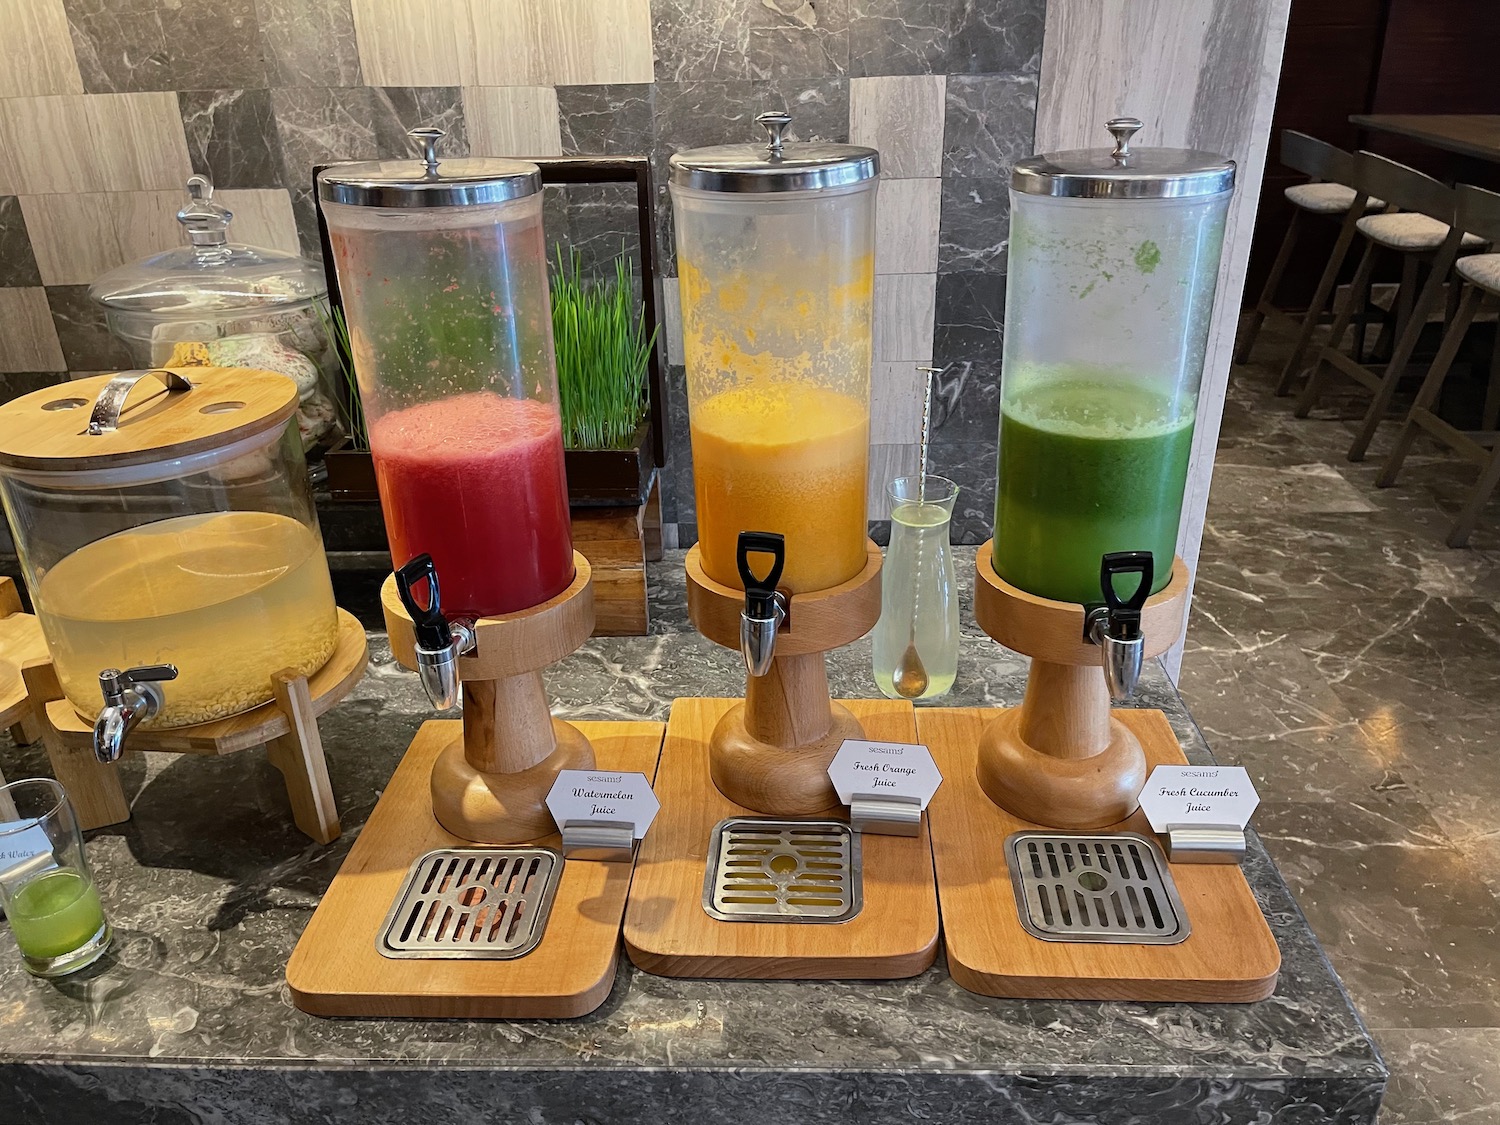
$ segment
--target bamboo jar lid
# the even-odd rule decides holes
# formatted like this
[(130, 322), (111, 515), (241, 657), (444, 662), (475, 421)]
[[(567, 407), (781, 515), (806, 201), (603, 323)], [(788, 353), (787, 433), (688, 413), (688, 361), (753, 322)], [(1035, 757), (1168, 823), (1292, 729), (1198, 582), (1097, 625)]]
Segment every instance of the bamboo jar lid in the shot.
[(107, 374), (44, 388), (0, 406), (0, 466), (33, 471), (86, 471), (156, 463), (229, 446), (254, 435), (280, 430), (296, 412), (299, 395), (293, 379), (279, 373), (247, 368), (191, 367)]

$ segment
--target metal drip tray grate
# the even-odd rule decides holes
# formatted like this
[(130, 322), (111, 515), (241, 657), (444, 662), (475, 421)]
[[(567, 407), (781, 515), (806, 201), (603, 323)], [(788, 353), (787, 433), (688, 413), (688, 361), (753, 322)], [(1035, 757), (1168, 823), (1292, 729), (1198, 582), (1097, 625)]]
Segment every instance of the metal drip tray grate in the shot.
[(1143, 835), (1127, 833), (1093, 835), (1026, 832), (1012, 834), (1006, 841), (1007, 858), (1022, 925), (1033, 936), (1046, 941), (1093, 942), (1128, 944), (1176, 944), (1186, 939), (1191, 929), (1165, 858), (1157, 844)]
[(461, 959), (505, 960), (525, 956), (541, 941), (562, 872), (563, 857), (553, 849), (534, 847), (441, 849), (429, 852), (414, 862), (377, 939), (378, 952), (390, 958)]
[(716, 825), (711, 840), (703, 894), (703, 907), (710, 916), (723, 921), (834, 923), (851, 920), (863, 908), (859, 838), (845, 822), (830, 820), (788, 820), (753, 818), (729, 818)]

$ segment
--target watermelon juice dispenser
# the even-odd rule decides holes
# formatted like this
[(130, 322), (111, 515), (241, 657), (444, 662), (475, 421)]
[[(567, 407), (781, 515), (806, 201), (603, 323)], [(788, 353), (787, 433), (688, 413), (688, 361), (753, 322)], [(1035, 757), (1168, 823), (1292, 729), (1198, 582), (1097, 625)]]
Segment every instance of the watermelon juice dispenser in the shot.
[[(986, 789), (1001, 805), (1043, 823), (1079, 828), (1111, 822), (1133, 810), (1145, 769), (1139, 747), (1108, 713), (1110, 699), (1131, 695), (1144, 658), (1162, 653), (1178, 641), (1186, 604), (1187, 571), (1174, 556), (1227, 211), (1236, 172), (1232, 160), (1207, 152), (1133, 146), (1140, 120), (1119, 117), (1107, 123), (1114, 147), (1044, 154), (1020, 161), (1013, 171), (994, 538), (979, 554), (976, 608), (982, 627), (1003, 644), (1034, 657), (1024, 705), (993, 725), (979, 769)], [(1080, 760), (1108, 750), (1116, 759), (1108, 770), (1100, 760), (1091, 784), (1047, 790), (1050, 766), (1034, 753)], [(999, 752), (997, 729), (1009, 721), (1015, 745)]]
[[(458, 758), (435, 768), (433, 790), (439, 820), (458, 836), (502, 842), (547, 824), (545, 809), (530, 808), (523, 824), (479, 793), (480, 815), (443, 787), (438, 776), (448, 768), (450, 789), (485, 788), (481, 775), (514, 772), (561, 753), (575, 767), (589, 747), (573, 727), (549, 723), (539, 669), (580, 645), (593, 626), (587, 564), (572, 550), (543, 228), (540, 172), (536, 165), (516, 160), (438, 158), (439, 130), (413, 130), (423, 158), (332, 166), (319, 175), (318, 192), (327, 222), (395, 572), (382, 598), (397, 658), (418, 670), (429, 697), (441, 710), (454, 706), (464, 681), (465, 740)], [(527, 613), (530, 629), (564, 602), (569, 624), (528, 653), (518, 633), (498, 624)]]

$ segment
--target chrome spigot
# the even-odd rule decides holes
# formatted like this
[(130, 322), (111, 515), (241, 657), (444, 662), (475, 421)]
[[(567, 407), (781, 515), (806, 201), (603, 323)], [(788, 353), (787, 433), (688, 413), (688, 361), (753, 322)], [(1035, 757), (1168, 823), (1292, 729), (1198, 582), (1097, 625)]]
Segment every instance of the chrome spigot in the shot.
[[(1085, 641), (1101, 646), (1103, 671), (1111, 698), (1116, 702), (1127, 702), (1133, 695), (1142, 671), (1144, 635), (1141, 624), (1141, 615), (1153, 583), (1153, 557), (1150, 551), (1131, 551), (1105, 554), (1102, 558), (1100, 577), (1104, 603), (1086, 607), (1084, 630)], [(1118, 594), (1114, 581), (1118, 576), (1139, 575), (1138, 586), (1125, 598)]]
[[(416, 557), (395, 572), (397, 592), (413, 622), (417, 668), (419, 678), (430, 701), (436, 709), (446, 711), (455, 706), (459, 698), (460, 677), (458, 667), (459, 658), (475, 649), (476, 636), (471, 622), (461, 620), (450, 621), (441, 613), (440, 588), (435, 565), (430, 555), (424, 553)], [(425, 606), (418, 602), (413, 589), (424, 581), (428, 584), (428, 600)]]
[[(753, 677), (765, 676), (774, 658), (777, 634), (789, 617), (789, 605), (786, 595), (777, 589), (785, 562), (785, 546), (783, 534), (741, 531), (737, 543), (737, 566), (745, 591), (745, 607), (742, 612), (740, 634), (742, 655), (749, 675)], [(750, 554), (769, 554), (773, 559), (770, 571), (763, 577), (758, 577), (750, 567)]]
[(176, 679), (179, 671), (174, 664), (133, 667), (127, 670), (107, 669), (99, 673), (99, 682), (105, 705), (94, 723), (92, 743), (97, 760), (104, 764), (113, 763), (121, 757), (127, 737), (135, 727), (159, 713), (164, 703), (164, 691), (159, 683)]

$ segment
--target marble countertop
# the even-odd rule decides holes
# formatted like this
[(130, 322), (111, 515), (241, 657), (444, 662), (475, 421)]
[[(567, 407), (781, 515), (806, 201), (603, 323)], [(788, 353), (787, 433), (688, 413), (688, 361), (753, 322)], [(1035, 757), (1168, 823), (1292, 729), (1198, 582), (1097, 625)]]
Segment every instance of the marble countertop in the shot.
[[(8, 931), (0, 931), (0, 1120), (203, 1121), (382, 1121), (430, 1120), (437, 1110), (482, 1111), (479, 1119), (533, 1123), (660, 1120), (664, 1099), (709, 1121), (764, 1120), (773, 1101), (780, 1121), (1262, 1121), (1296, 1105), (1306, 1121), (1373, 1122), (1386, 1074), (1366, 1032), (1264, 849), (1254, 840), (1245, 870), (1282, 948), (1283, 968), (1275, 995), (1251, 1006), (993, 1000), (954, 985), (941, 963), (913, 980), (885, 982), (753, 982), (673, 980), (637, 972), (624, 957), (612, 995), (595, 1014), (573, 1021), (320, 1020), (293, 1008), (282, 973), (298, 937), (418, 725), (431, 714), (415, 677), (393, 663), (383, 637), (372, 633), (372, 667), (356, 691), (321, 722), (345, 835), (330, 847), (313, 845), (292, 828), (280, 777), (258, 750), (217, 758), (129, 754), (122, 765), (133, 820), (92, 833), (88, 852), (117, 935), (113, 953), (95, 969), (51, 984), (25, 975)], [(651, 566), (652, 635), (593, 641), (547, 674), (556, 712), (571, 719), (665, 719), (675, 696), (740, 694), (744, 684), (739, 657), (700, 638), (686, 623), (681, 552)], [(1020, 700), (1026, 662), (982, 636), (966, 608), (973, 549), (957, 548), (965, 608), (959, 681), (944, 706), (1007, 705)], [(1210, 761), (1209, 750), (1164, 674), (1152, 664), (1137, 703), (1165, 710), (1192, 760)], [(872, 696), (868, 639), (830, 656), (830, 684), (836, 696)], [(39, 747), (0, 756), (8, 778), (47, 772)]]

